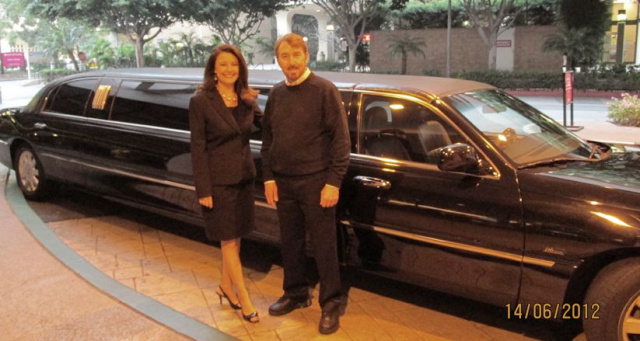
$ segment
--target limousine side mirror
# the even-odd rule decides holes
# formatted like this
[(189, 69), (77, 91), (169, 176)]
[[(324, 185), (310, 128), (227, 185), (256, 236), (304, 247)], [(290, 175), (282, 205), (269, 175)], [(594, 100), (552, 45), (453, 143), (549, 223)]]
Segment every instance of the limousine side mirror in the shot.
[(438, 155), (438, 168), (443, 171), (457, 172), (472, 173), (477, 174), (480, 170), (480, 165), (475, 148), (466, 144), (460, 143), (457, 143), (440, 148)]

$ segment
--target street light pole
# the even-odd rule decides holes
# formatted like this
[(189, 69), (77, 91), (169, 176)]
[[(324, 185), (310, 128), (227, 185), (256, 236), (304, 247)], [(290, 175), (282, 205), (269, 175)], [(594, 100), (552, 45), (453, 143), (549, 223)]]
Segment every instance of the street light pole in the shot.
[(446, 50), (446, 77), (450, 77), (451, 73), (451, 28), (452, 24), (451, 11), (451, 0), (448, 0), (448, 6), (447, 27)]

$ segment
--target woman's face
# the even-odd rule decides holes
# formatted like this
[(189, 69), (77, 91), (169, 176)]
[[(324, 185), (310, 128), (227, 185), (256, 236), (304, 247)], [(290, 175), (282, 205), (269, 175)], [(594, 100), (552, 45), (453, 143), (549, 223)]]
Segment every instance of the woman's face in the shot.
[(222, 52), (217, 56), (215, 63), (215, 74), (219, 82), (225, 85), (234, 85), (239, 76), (239, 62), (237, 58), (231, 53), (227, 52)]

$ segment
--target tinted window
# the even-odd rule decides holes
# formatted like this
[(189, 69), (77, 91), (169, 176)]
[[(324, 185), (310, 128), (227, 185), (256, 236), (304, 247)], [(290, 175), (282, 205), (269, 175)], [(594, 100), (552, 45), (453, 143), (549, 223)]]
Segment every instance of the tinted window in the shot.
[(459, 141), (458, 134), (433, 112), (421, 105), (410, 101), (380, 96), (364, 96), (362, 110), (362, 150), (365, 154), (396, 159), (430, 163), (436, 163), (438, 150), (440, 148)]
[(44, 110), (54, 112), (79, 116), (83, 116), (90, 96), (96, 88), (97, 83), (97, 79), (82, 79), (62, 84), (53, 91), (46, 105)]
[[(253, 89), (260, 91), (257, 99), (257, 103), (261, 110), (264, 112), (269, 93), (270, 88), (255, 88)], [(262, 141), (262, 130), (259, 121), (256, 121), (252, 128), (251, 139), (253, 140)]]
[(98, 86), (96, 91), (92, 93), (89, 103), (87, 107), (86, 116), (94, 118), (107, 119), (109, 115), (115, 95), (118, 89), (119, 81), (109, 78), (103, 78)]
[(123, 81), (119, 88), (111, 115), (111, 120), (182, 130), (189, 130), (188, 115), (188, 105), (190, 97), (194, 94), (197, 84), (144, 81)]
[(345, 90), (340, 92), (342, 98), (342, 102), (345, 108), (347, 115), (349, 131), (350, 135), (351, 147), (351, 152), (357, 152), (357, 114), (358, 111), (357, 106), (357, 100), (352, 101), (353, 93), (354, 92)]

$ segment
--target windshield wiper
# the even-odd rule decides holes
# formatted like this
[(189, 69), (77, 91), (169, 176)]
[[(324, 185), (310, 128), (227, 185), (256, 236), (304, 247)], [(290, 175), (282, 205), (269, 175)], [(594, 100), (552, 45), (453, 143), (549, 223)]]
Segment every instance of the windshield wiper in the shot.
[(554, 159), (550, 159), (533, 162), (519, 167), (521, 169), (534, 168), (546, 166), (551, 166), (559, 164), (564, 164), (570, 162), (583, 161), (587, 161), (583, 159), (567, 158), (556, 158)]

